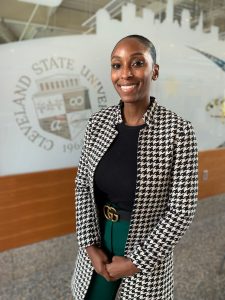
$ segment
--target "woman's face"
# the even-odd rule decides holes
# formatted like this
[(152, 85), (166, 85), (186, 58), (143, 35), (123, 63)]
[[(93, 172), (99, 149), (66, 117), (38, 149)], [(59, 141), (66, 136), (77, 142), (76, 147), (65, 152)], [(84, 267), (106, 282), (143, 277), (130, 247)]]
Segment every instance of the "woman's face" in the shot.
[(111, 79), (114, 86), (116, 90), (120, 96), (122, 101), (126, 103), (133, 103), (139, 101), (145, 101), (149, 102), (150, 92), (150, 86), (152, 77), (157, 79), (158, 73), (158, 65), (155, 64), (153, 68), (153, 61), (148, 49), (140, 42), (136, 39), (132, 38), (126, 38), (119, 42), (113, 51), (111, 57)]

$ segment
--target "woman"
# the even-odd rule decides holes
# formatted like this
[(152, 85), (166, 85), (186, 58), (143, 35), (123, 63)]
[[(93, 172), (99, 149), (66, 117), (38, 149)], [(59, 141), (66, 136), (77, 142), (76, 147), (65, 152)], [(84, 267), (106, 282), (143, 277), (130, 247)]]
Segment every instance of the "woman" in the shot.
[(72, 282), (73, 295), (75, 300), (147, 299), (162, 300), (173, 299), (173, 249), (192, 221), (196, 207), (197, 185), (197, 148), (195, 136), (191, 123), (178, 116), (157, 103), (156, 99), (150, 96), (151, 81), (157, 79), (159, 74), (159, 67), (156, 63), (156, 53), (153, 44), (143, 36), (131, 35), (120, 40), (112, 51), (111, 60), (111, 76), (112, 82), (121, 99), (119, 105), (112, 106), (93, 114), (88, 123), (82, 154), (80, 159), (76, 181), (76, 215), (79, 250)]

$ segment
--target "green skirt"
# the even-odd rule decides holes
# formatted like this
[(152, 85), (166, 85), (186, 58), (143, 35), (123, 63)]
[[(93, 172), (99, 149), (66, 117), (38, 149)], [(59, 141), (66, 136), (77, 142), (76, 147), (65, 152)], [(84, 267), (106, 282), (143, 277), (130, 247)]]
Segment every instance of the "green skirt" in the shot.
[[(118, 222), (114, 222), (104, 219), (106, 220), (101, 220), (101, 229), (103, 249), (110, 259), (114, 256), (124, 256), (124, 251), (128, 233), (130, 222), (125, 220), (119, 220)], [(121, 279), (113, 282), (109, 282), (103, 277), (94, 272), (92, 278), (85, 300), (114, 300), (116, 296), (117, 291), (121, 282)]]

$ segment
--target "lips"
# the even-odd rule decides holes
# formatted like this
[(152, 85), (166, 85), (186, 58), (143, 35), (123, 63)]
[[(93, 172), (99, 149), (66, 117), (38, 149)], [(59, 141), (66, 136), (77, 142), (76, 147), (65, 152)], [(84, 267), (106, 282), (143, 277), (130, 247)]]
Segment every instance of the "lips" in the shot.
[(118, 84), (119, 88), (124, 92), (127, 93), (131, 92), (136, 88), (138, 84), (134, 83), (136, 84), (133, 83), (131, 84)]

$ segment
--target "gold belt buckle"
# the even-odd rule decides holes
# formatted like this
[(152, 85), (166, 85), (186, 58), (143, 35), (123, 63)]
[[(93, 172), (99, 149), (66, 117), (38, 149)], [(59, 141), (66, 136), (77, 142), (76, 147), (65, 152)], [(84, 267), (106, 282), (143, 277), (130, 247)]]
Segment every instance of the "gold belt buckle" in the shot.
[(119, 216), (115, 208), (112, 207), (108, 205), (104, 205), (103, 208), (104, 215), (107, 220), (111, 220), (113, 222), (117, 222), (119, 218)]

